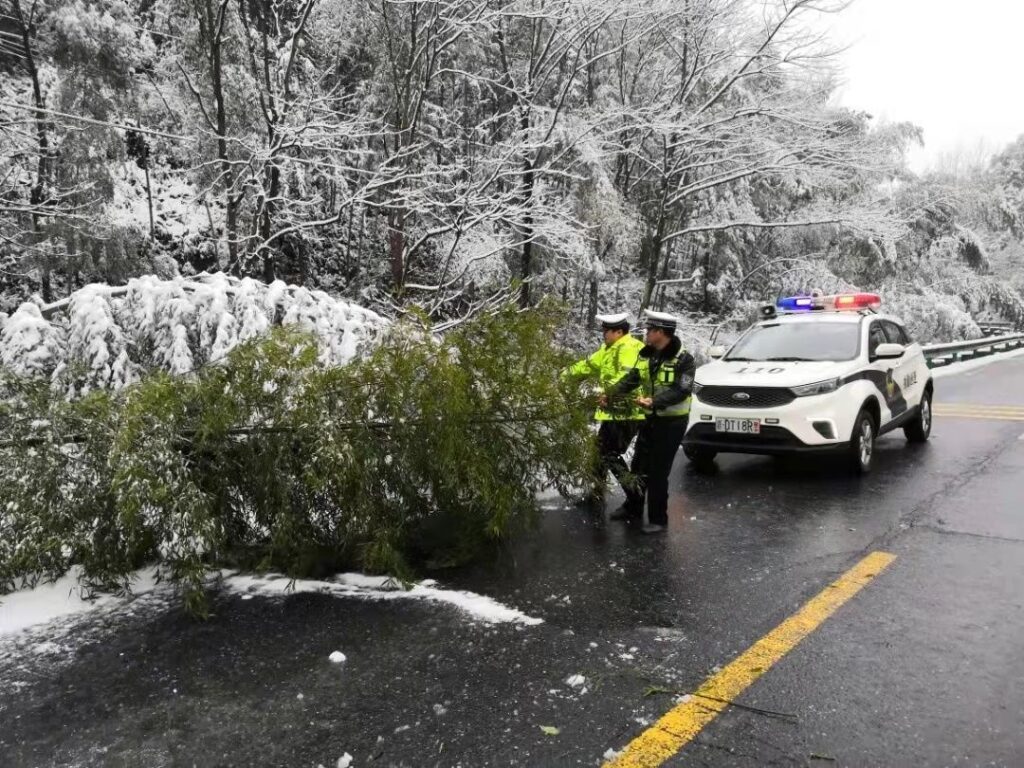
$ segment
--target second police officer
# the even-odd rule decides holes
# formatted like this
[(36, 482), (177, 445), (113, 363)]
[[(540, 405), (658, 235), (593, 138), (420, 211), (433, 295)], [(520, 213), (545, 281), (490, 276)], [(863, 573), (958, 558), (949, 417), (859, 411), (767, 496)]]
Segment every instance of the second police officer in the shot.
[(646, 344), (640, 352), (640, 360), (645, 362), (622, 378), (616, 388), (616, 393), (625, 394), (640, 386), (643, 393), (634, 400), (645, 411), (646, 417), (641, 424), (631, 467), (631, 482), (625, 483), (626, 502), (609, 517), (616, 520), (642, 519), (645, 497), (649, 519), (641, 530), (650, 534), (664, 532), (668, 523), (667, 510), (669, 477), (674, 459), (687, 428), (695, 368), (694, 358), (682, 348), (681, 340), (674, 334), (679, 320), (670, 314), (646, 311)]

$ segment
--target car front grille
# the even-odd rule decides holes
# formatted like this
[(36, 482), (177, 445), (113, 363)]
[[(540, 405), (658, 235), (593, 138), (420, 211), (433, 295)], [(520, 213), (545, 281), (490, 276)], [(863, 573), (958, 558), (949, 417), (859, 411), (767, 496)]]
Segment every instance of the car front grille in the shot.
[(795, 399), (794, 395), (789, 389), (780, 387), (748, 387), (726, 386), (704, 386), (696, 396), (699, 401), (706, 404), (719, 407), (740, 408), (768, 408), (786, 405)]

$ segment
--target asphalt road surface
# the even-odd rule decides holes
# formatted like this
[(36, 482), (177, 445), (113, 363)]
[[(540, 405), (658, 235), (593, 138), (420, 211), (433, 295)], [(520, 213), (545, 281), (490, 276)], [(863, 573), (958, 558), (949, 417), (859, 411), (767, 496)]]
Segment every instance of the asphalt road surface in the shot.
[[(806, 625), (802, 639), (752, 674), (733, 701), (661, 764), (672, 766), (1021, 766), (1024, 757), (1024, 357), (938, 380), (936, 425), (929, 445), (909, 446), (899, 431), (878, 441), (875, 472), (857, 480), (835, 463), (724, 456), (715, 475), (698, 476), (677, 458), (668, 535), (653, 538), (549, 498), (540, 531), (515, 545), (495, 563), (441, 578), (444, 586), (480, 592), (545, 621), (537, 626), (483, 624), (450, 607), (410, 601), (372, 602), (310, 594), (274, 599), (220, 595), (211, 620), (198, 624), (171, 610), (120, 616), (93, 637), (83, 628), (72, 650), (60, 659), (28, 642), (0, 644), (0, 766), (335, 766), (348, 753), (353, 766), (599, 766), (635, 739), (649, 737), (659, 717), (689, 703), (704, 681), (728, 674), (734, 661), (873, 552), (896, 556), (829, 616)], [(342, 666), (326, 660), (338, 648), (349, 657)]]

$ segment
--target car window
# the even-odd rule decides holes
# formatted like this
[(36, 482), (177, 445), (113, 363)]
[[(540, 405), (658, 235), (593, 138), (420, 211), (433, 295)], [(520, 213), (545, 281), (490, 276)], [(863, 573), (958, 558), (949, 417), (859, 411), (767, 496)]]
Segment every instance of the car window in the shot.
[(871, 325), (869, 333), (869, 339), (868, 350), (869, 356), (873, 356), (880, 344), (887, 343), (888, 339), (880, 321), (876, 321)]
[(904, 345), (909, 345), (910, 341), (908, 336), (903, 328), (894, 322), (890, 321), (881, 321), (889, 341), (893, 343)]
[(819, 323), (802, 322), (798, 323), (769, 323), (752, 327), (732, 348), (724, 359), (736, 361), (842, 361), (855, 359), (859, 350), (860, 325), (856, 323)]

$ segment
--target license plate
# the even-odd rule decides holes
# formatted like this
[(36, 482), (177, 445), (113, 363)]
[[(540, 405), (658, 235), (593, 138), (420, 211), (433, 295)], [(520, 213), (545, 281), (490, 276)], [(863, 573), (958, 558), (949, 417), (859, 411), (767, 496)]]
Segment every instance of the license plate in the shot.
[(718, 418), (715, 420), (716, 432), (726, 432), (746, 434), (760, 434), (761, 421), (757, 419)]

